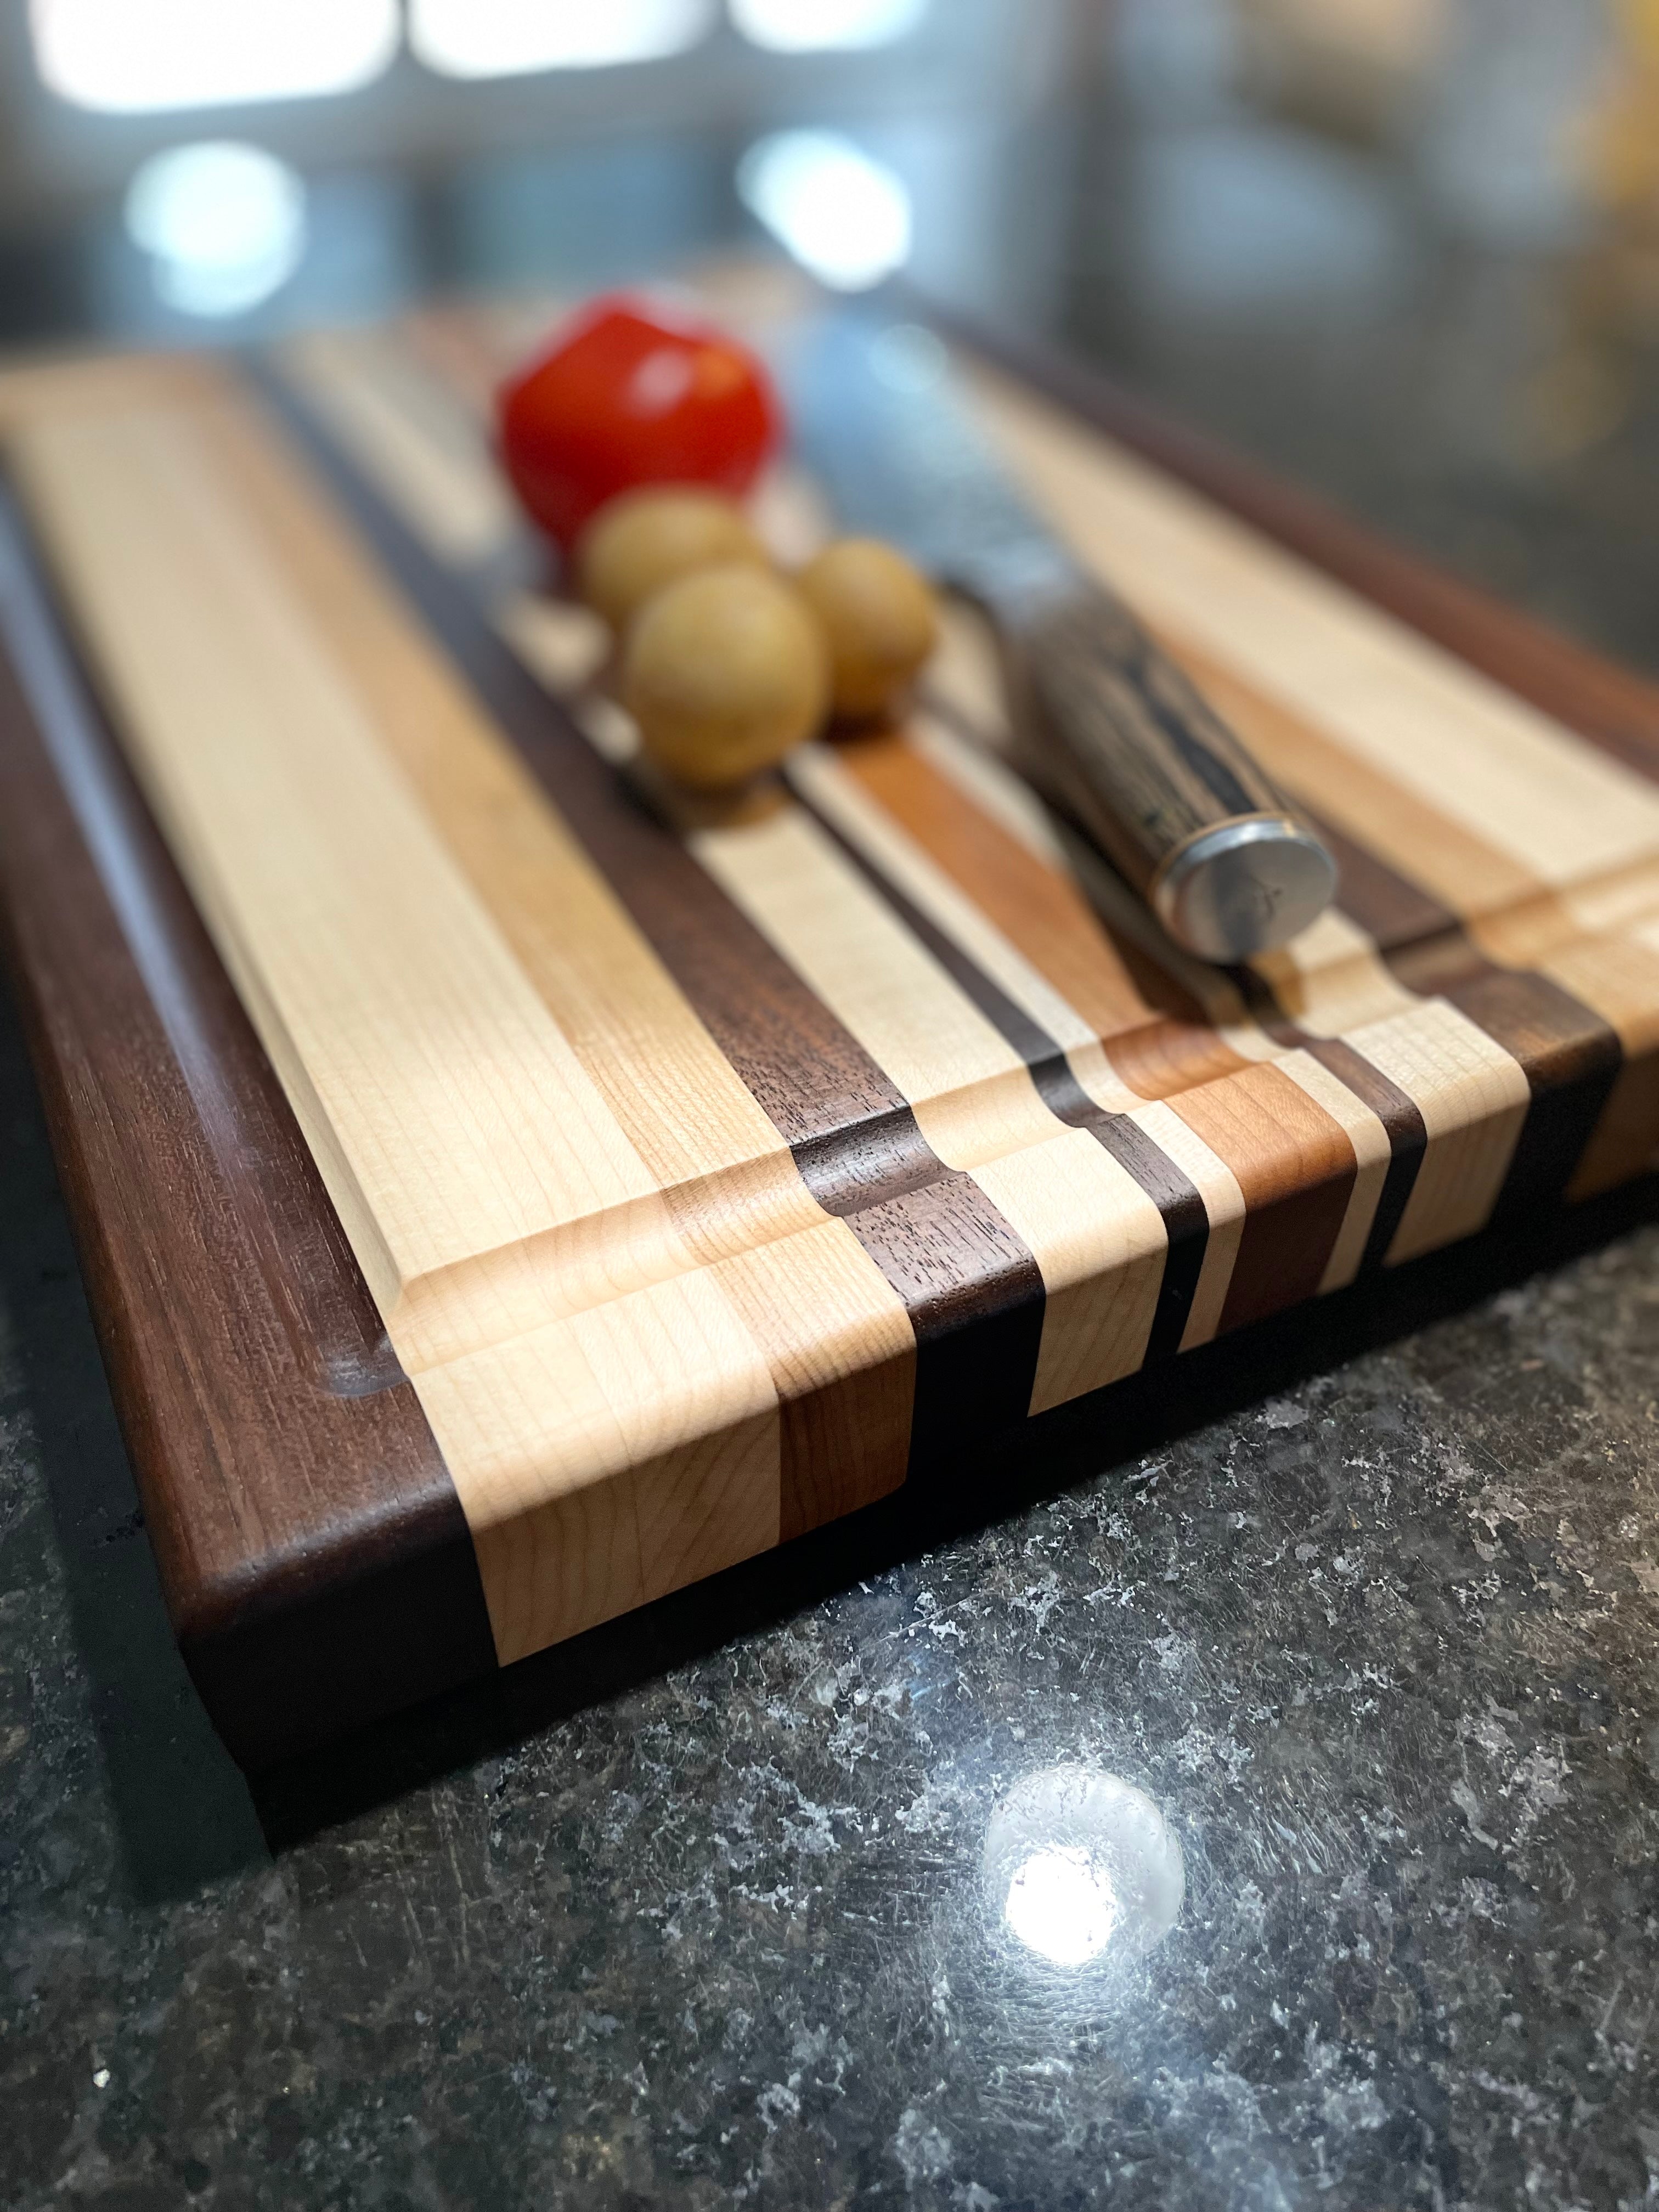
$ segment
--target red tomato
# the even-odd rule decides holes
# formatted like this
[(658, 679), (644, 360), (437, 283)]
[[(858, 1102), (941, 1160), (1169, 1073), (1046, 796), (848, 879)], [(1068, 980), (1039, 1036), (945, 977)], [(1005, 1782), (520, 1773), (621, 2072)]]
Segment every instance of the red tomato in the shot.
[(745, 492), (779, 439), (781, 414), (764, 368), (748, 350), (714, 328), (617, 294), (594, 301), (561, 331), (552, 349), (501, 389), (498, 398), (500, 451), (519, 497), (535, 520), (568, 550), (590, 515), (617, 493), (648, 482), (696, 483), (737, 495)]

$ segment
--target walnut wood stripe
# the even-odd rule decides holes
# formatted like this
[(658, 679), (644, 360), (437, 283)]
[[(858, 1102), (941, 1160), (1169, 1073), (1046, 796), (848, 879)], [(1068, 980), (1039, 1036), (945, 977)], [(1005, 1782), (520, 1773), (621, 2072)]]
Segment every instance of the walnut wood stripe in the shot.
[(1042, 1277), (1030, 1250), (984, 1194), (955, 1179), (922, 1139), (902, 1091), (685, 850), (631, 804), (608, 769), (495, 631), (455, 577), (434, 559), (292, 391), (269, 370), (253, 371), (261, 392), (411, 605), (556, 804), (641, 933), (793, 1152), (812, 1194), (847, 1224), (907, 1305), (918, 1342), (909, 1470), (943, 1465), (968, 1431), (982, 1437), (1025, 1414), (1042, 1330)]
[(6, 894), (8, 938), (99, 1333), (176, 1632), (204, 1702), (238, 1759), (255, 1766), (492, 1668), (496, 1662), (477, 1563), (458, 1498), (420, 1407), (386, 1345), (379, 1317), (287, 1101), (73, 658), (9, 493), (0, 511), (0, 875)]

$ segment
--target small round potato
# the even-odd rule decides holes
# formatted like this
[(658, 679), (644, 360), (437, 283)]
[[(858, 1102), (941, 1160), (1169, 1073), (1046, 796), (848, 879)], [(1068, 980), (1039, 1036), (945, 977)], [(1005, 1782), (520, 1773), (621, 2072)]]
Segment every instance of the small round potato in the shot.
[(575, 548), (575, 577), (579, 595), (621, 636), (644, 603), (675, 578), (706, 566), (738, 562), (768, 567), (769, 557), (736, 503), (717, 493), (690, 486), (650, 486), (623, 494), (608, 501), (585, 529)]
[(938, 611), (931, 587), (913, 565), (891, 546), (876, 539), (851, 538), (830, 543), (799, 575), (796, 585), (823, 624), (830, 650), (833, 710), (838, 715), (859, 720), (890, 712), (935, 648), (939, 633)]
[(699, 569), (665, 586), (641, 610), (628, 635), (622, 673), (623, 700), (638, 723), (645, 750), (665, 772), (687, 786), (705, 790), (736, 786), (774, 764), (819, 726), (828, 705), (828, 668), (823, 632), (796, 591), (776, 576), (739, 562)]

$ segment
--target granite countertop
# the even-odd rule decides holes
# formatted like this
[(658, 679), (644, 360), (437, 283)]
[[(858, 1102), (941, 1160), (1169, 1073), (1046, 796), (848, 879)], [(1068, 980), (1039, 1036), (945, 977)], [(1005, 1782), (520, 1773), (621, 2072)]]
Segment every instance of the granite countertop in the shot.
[[(1659, 2195), (1659, 1188), (1626, 1192), (1515, 1243), (1462, 1249), (1217, 1347), (1075, 1418), (1044, 1458), (830, 1531), (249, 1789), (211, 1737), (171, 1645), (15, 1024), (0, 1030), (0, 2200), (13, 2207), (418, 2207), (1013, 2206), (1632, 2208)], [(1076, 1881), (1087, 1856), (1036, 1826), (1008, 1859), (1006, 1807), (1078, 1768), (1149, 1793), (1184, 1860), (1184, 1901), (1164, 1936)], [(1002, 1905), (1017, 1861), (1024, 1910)]]

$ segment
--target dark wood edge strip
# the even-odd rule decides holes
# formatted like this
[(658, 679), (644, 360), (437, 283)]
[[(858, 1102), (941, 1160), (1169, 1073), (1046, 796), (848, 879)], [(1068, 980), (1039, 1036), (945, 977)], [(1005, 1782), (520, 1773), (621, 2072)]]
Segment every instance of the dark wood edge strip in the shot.
[(1026, 1417), (1041, 1330), (1042, 1275), (1024, 1242), (981, 1191), (933, 1155), (898, 1088), (692, 856), (645, 811), (500, 636), (461, 577), (428, 552), (299, 393), (268, 362), (250, 359), (246, 373), (267, 410), (309, 463), (386, 574), (539, 781), (707, 1029), (790, 1147), (809, 1188), (848, 1225), (906, 1305), (918, 1343), (910, 1471), (947, 1462), (963, 1438)]
[(72, 647), (9, 491), (0, 492), (0, 849), (7, 945), (111, 1385), (179, 1642), (205, 1706), (234, 1756), (255, 1767), (493, 1668), (495, 1655), (470, 1535), (441, 1454), (386, 1344), (374, 1305), (287, 1102), (138, 793)]
[(1401, 550), (1311, 494), (1275, 478), (1219, 444), (1171, 421), (1087, 365), (929, 299), (917, 310), (989, 362), (1000, 367), (1388, 612), (1647, 778), (1659, 781), (1659, 684), (1571, 640), (1417, 555)]

